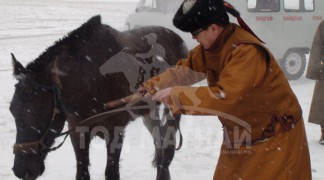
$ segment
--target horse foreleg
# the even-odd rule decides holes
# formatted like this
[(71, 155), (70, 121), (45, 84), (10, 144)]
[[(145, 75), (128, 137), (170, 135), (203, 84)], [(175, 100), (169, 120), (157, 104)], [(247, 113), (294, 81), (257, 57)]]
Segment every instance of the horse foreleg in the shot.
[(157, 168), (157, 175), (156, 179), (159, 180), (168, 180), (170, 179), (169, 166), (173, 158), (174, 153), (174, 149), (169, 146), (165, 147), (163, 147), (164, 142), (163, 137), (164, 139), (164, 130), (160, 124), (161, 124), (161, 120), (151, 118), (149, 114), (145, 114), (147, 115), (144, 115), (143, 121), (146, 127), (151, 134), (152, 135), (155, 147), (155, 153), (153, 163), (152, 161), (153, 166)]
[(176, 117), (176, 119), (173, 119), (175, 118), (168, 115), (164, 118), (167, 118), (166, 124), (161, 127), (160, 126), (162, 139), (161, 154), (162, 154), (159, 160), (158, 164), (160, 164), (157, 168), (158, 173), (157, 178), (157, 180), (169, 180), (171, 179), (169, 169), (169, 167), (173, 159), (175, 153), (176, 145), (176, 133), (178, 128), (177, 128), (179, 121), (180, 117)]
[(88, 171), (89, 161), (89, 151), (90, 137), (83, 134), (80, 134), (79, 132), (75, 132), (70, 134), (72, 144), (75, 152), (76, 158), (76, 165), (77, 169), (76, 176), (76, 180), (89, 180), (90, 178), (89, 169)]
[(107, 144), (107, 164), (105, 174), (106, 180), (118, 180), (120, 179), (119, 164), (120, 156), (122, 148), (123, 141), (124, 135), (124, 127), (115, 127), (113, 133), (109, 139), (109, 141)]

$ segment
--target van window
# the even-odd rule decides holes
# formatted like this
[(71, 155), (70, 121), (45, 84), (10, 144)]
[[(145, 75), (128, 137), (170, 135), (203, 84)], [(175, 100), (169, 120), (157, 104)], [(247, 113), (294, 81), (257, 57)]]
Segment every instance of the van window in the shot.
[(146, 10), (150, 10), (150, 9), (152, 10), (157, 8), (157, 5), (155, 0), (140, 0), (137, 6), (136, 11)]
[(314, 1), (316, 0), (284, 0), (284, 10), (288, 12), (301, 12), (314, 11)]
[(280, 10), (280, 1), (278, 0), (247, 0), (248, 3), (247, 4), (248, 8), (247, 6), (249, 12), (279, 12)]
[(137, 6), (136, 11), (159, 11), (165, 13), (169, 13), (174, 14), (178, 9), (183, 1), (184, 0), (140, 0)]

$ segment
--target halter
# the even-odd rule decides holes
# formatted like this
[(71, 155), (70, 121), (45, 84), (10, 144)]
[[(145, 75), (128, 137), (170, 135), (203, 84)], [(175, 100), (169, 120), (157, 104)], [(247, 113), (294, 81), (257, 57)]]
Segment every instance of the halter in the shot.
[[(67, 133), (66, 136), (65, 135), (63, 142), (58, 145), (58, 146), (51, 148), (51, 145), (47, 146), (44, 142), (44, 141), (47, 136), (51, 131), (51, 127), (55, 120), (56, 115), (61, 114), (61, 113), (58, 102), (58, 95), (59, 91), (56, 85), (54, 84), (51, 86), (45, 86), (34, 82), (33, 84), (34, 84), (38, 87), (45, 88), (43, 89), (51, 90), (53, 93), (53, 99), (54, 103), (53, 110), (49, 125), (48, 126), (46, 130), (43, 134), (42, 136), (39, 140), (30, 142), (22, 143), (15, 143), (13, 147), (13, 153), (16, 155), (27, 155), (34, 154), (34, 155), (38, 154), (47, 153), (55, 150), (62, 146), (66, 139), (68, 135)], [(61, 136), (59, 135), (54, 138)]]
[[(59, 148), (63, 145), (67, 137), (70, 133), (75, 131), (75, 127), (68, 130), (59, 134), (55, 138), (62, 136), (64, 136), (64, 140), (60, 144), (55, 147), (52, 147), (45, 144), (44, 141), (46, 137), (51, 131), (51, 126), (55, 119), (56, 115), (61, 114), (60, 107), (58, 99), (58, 92), (59, 92), (58, 88), (55, 84), (51, 87), (42, 85), (34, 83), (39, 87), (53, 91), (54, 105), (50, 123), (48, 127), (42, 136), (39, 140), (25, 143), (18, 143), (14, 144), (13, 149), (13, 153), (16, 155), (24, 155), (35, 154), (33, 155), (39, 154), (46, 153), (57, 150)], [(145, 106), (138, 105), (131, 107), (125, 105), (134, 98), (138, 100), (137, 98), (143, 98), (142, 96), (137, 94), (133, 94), (124, 98), (106, 103), (106, 104), (109, 109), (108, 111), (92, 116), (80, 122), (78, 125), (85, 125), (102, 120), (103, 117), (108, 117), (112, 115), (117, 112), (126, 111), (132, 109), (144, 109), (148, 106)], [(175, 149), (177, 150), (181, 149), (182, 144), (182, 134), (179, 127), (180, 137), (179, 147)]]

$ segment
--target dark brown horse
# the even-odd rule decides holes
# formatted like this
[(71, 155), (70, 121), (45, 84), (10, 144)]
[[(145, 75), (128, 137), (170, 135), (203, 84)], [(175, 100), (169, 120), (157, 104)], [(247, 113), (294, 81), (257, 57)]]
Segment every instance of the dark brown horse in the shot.
[[(155, 102), (143, 102), (149, 105), (147, 110), (127, 111), (116, 113), (85, 125), (79, 126), (81, 121), (99, 113), (107, 111), (106, 102), (122, 98), (134, 93), (139, 85), (148, 78), (159, 73), (169, 66), (174, 65), (178, 59), (186, 56), (187, 50), (181, 38), (170, 30), (160, 27), (145, 27), (124, 32), (120, 32), (107, 25), (102, 25), (100, 16), (96, 16), (50, 47), (35, 60), (23, 67), (12, 54), (14, 70), (14, 75), (18, 81), (10, 107), (16, 123), (17, 133), (14, 148), (15, 157), (13, 171), (18, 178), (29, 179), (35, 179), (45, 171), (44, 160), (49, 151), (50, 152), (55, 140), (62, 131), (67, 120), (69, 129), (75, 129), (69, 134), (75, 151), (77, 172), (76, 179), (90, 179), (88, 168), (89, 164), (89, 144), (93, 136), (97, 135), (105, 139), (107, 144), (107, 164), (105, 173), (106, 179), (119, 179), (119, 161), (125, 126), (139, 115), (144, 116), (144, 123), (154, 138), (155, 150), (154, 164), (157, 168), (157, 179), (171, 179), (168, 168), (173, 158), (175, 147), (175, 133), (178, 126), (179, 116), (175, 120), (168, 120), (163, 123), (157, 115), (158, 111)], [(167, 118), (172, 118), (165, 113)]]

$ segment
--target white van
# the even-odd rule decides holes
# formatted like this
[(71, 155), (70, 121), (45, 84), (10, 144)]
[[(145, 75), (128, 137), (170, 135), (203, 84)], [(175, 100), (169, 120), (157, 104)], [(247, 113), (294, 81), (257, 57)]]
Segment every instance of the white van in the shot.
[[(265, 42), (280, 64), (287, 78), (291, 80), (299, 78), (305, 70), (306, 64), (306, 56), (309, 52), (315, 31), (318, 25), (324, 18), (324, 0), (226, 0), (241, 12), (241, 16), (244, 20), (259, 37)], [(172, 17), (183, 0), (140, 0), (139, 4), (134, 13), (130, 14), (127, 19), (125, 25), (127, 29), (130, 29), (142, 26), (151, 25), (160, 25), (171, 29), (178, 33), (185, 41), (190, 49), (197, 44), (188, 33), (184, 33), (176, 29), (172, 24)], [(231, 22), (237, 22), (230, 14)]]

